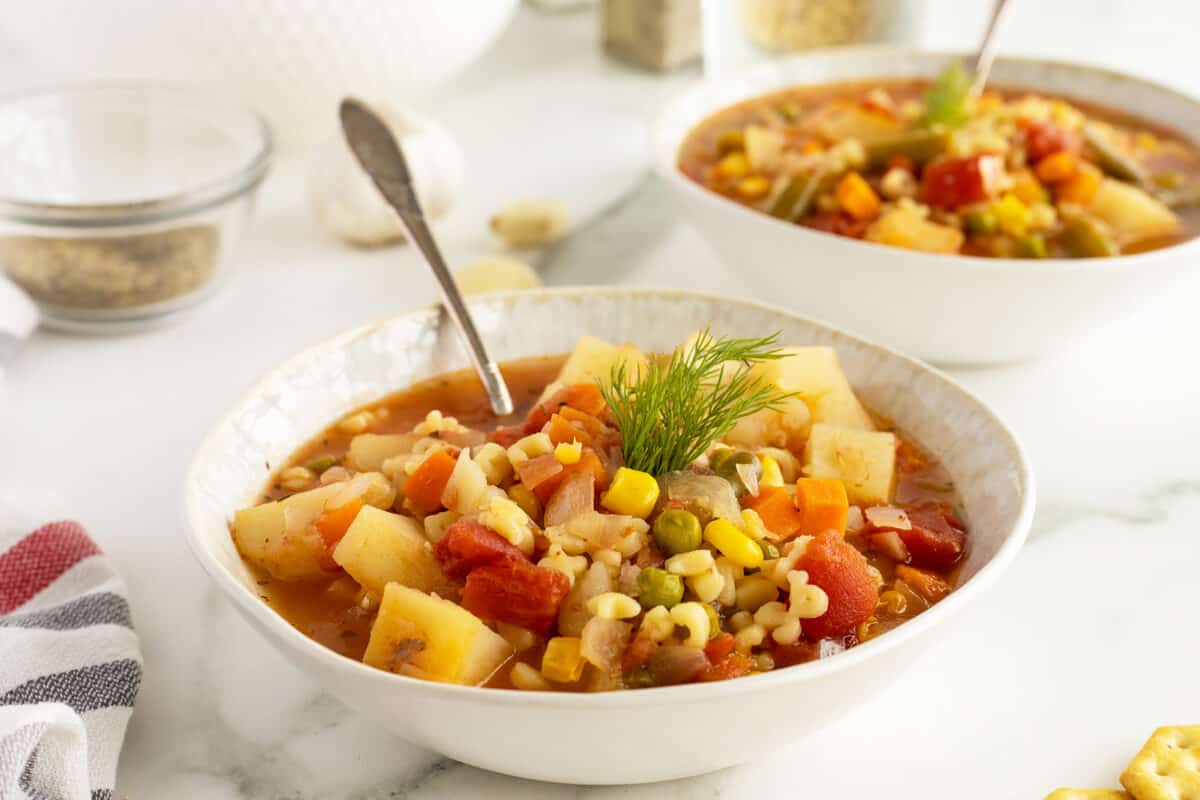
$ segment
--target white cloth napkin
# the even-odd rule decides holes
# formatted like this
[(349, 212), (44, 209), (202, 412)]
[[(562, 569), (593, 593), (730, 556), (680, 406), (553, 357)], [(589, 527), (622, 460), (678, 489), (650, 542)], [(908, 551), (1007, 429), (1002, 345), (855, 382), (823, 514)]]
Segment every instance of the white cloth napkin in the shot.
[(109, 562), (78, 522), (48, 520), (44, 510), (57, 504), (44, 497), (0, 489), (0, 800), (109, 800), (113, 793), (118, 755), (141, 680), (142, 660), (123, 584)]

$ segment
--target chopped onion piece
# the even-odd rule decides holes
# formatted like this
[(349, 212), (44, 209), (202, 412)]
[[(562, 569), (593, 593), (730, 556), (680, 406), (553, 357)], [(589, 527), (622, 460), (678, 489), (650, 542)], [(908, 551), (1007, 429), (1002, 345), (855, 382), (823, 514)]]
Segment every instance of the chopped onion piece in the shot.
[(658, 647), (651, 657), (648, 666), (651, 675), (657, 685), (670, 685), (688, 682), (709, 666), (709, 662), (702, 648), (671, 644)]
[(628, 623), (617, 620), (593, 617), (585, 625), (581, 634), (581, 651), (583, 658), (598, 668), (605, 671), (613, 671), (620, 668), (622, 656), (631, 634), (632, 626)]
[(759, 492), (758, 480), (758, 476), (756, 468), (758, 464), (745, 464), (739, 463), (735, 465), (735, 469), (742, 481), (748, 492), (751, 496), (757, 497)]
[(819, 644), (819, 658), (827, 658), (842, 652), (847, 648), (839, 641), (831, 639), (822, 639)]
[(577, 474), (564, 481), (549, 499), (544, 514), (544, 525), (548, 527), (562, 524), (584, 513), (594, 511), (595, 491), (595, 478), (593, 473), (589, 470)]
[(872, 534), (868, 538), (873, 549), (882, 554), (898, 562), (906, 562), (911, 556), (899, 533), (893, 530), (888, 530)]
[(884, 529), (896, 531), (901, 530), (907, 531), (912, 529), (911, 523), (904, 510), (893, 506), (875, 506), (866, 509), (864, 513), (866, 520), (872, 528)]

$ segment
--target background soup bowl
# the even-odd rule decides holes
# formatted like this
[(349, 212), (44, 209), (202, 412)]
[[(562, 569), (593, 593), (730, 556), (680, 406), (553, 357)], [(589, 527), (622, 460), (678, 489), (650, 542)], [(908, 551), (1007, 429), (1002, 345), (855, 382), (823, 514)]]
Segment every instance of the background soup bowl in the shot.
[[(849, 48), (803, 55), (694, 85), (672, 98), (657, 117), (652, 134), (656, 170), (670, 187), (682, 210), (730, 269), (736, 270), (758, 297), (839, 325), (910, 353), (940, 363), (974, 364), (1019, 361), (1044, 353), (1132, 311), (1196, 270), (1200, 239), (1147, 253), (1104, 259), (998, 259), (921, 253), (813, 231), (741, 206), (689, 180), (677, 168), (679, 147), (688, 134), (708, 116), (735, 103), (788, 87), (872, 78), (932, 77), (959, 54), (920, 52), (889, 48)], [(1186, 133), (1200, 129), (1200, 101), (1151, 82), (1090, 66), (1024, 58), (999, 58), (990, 77), (994, 84), (1033, 88), (1040, 92), (1086, 100), (1147, 118)]]
[(864, 645), (818, 662), (726, 682), (589, 695), (514, 691), (444, 685), (386, 673), (335, 654), (301, 634), (261, 600), (228, 534), (233, 511), (253, 502), (268, 477), (263, 462), (281, 463), (296, 447), (350, 409), (421, 379), (468, 366), (449, 322), (435, 310), (420, 311), (354, 330), (298, 354), (260, 382), (215, 428), (195, 456), (185, 487), (190, 546), (205, 569), (252, 625), (331, 694), (406, 739), (486, 769), (534, 779), (591, 784), (642, 782), (694, 775), (742, 762), (809, 733), (861, 703), (892, 681), (919, 651), (924, 635), (965, 606), (1009, 565), (1028, 532), (1035, 494), (1029, 465), (1011, 433), (983, 404), (946, 377), (910, 359), (825, 326), (773, 308), (691, 294), (609, 289), (583, 289), (491, 295), (471, 303), (493, 354), (503, 360), (569, 351), (580, 335), (591, 334), (663, 351), (709, 323), (717, 334), (756, 335), (779, 329), (784, 343), (833, 345), (860, 396), (939, 456), (959, 486), (971, 530), (971, 547), (961, 587), (927, 613)]

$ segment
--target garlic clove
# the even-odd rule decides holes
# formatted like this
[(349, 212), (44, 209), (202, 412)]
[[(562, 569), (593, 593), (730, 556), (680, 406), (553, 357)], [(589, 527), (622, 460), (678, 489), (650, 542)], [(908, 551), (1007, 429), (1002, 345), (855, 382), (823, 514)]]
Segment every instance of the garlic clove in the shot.
[(516, 259), (496, 256), (479, 259), (455, 272), (455, 279), (461, 292), (468, 295), (494, 291), (539, 288), (542, 284), (539, 275), (525, 263)]
[(567, 209), (561, 202), (552, 200), (531, 200), (514, 204), (494, 214), (489, 223), (491, 230), (509, 246), (514, 248), (535, 247), (551, 243), (561, 238), (567, 231), (569, 220)]
[[(343, 240), (359, 246), (383, 246), (405, 240), (403, 230), (394, 213), (362, 169), (339, 132), (316, 150), (310, 166), (307, 188), (308, 200), (312, 214), (323, 227)], [(401, 145), (413, 177), (416, 192), (426, 216), (435, 220), (445, 216), (452, 207), (462, 182), (464, 159), (459, 146), (445, 128), (428, 118), (410, 111), (401, 111), (382, 103), (373, 106), (385, 121)]]

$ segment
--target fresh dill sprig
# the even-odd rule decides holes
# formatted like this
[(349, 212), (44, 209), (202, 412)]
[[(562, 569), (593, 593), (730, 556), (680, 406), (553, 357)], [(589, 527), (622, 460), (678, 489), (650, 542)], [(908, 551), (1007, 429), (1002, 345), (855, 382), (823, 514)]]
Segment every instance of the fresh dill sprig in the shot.
[(775, 408), (790, 395), (764, 383), (750, 371), (754, 364), (781, 358), (785, 355), (778, 346), (779, 332), (763, 338), (714, 338), (706, 328), (686, 347), (673, 353), (669, 359), (655, 359), (647, 366), (638, 366), (631, 375), (624, 362), (613, 367), (607, 384), (600, 388), (622, 435), (622, 454), (626, 466), (655, 475), (685, 468), (702, 455), (715, 440), (728, 433), (740, 419), (768, 408)]

